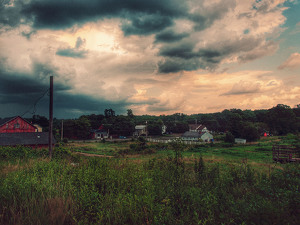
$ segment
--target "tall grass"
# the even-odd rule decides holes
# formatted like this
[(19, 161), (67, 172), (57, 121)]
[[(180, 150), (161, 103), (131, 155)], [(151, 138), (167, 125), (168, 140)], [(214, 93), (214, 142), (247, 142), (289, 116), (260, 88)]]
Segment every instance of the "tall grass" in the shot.
[(299, 213), (300, 198), (299, 193), (300, 175), (299, 164), (284, 165), (284, 170), (274, 170), (270, 175), (257, 172), (245, 163), (241, 165), (204, 163), (201, 157), (195, 159), (194, 166), (183, 162), (179, 146), (174, 146), (175, 154), (162, 159), (153, 159), (141, 164), (135, 164), (128, 160), (96, 158), (89, 159), (72, 157), (68, 154), (57, 151), (58, 156), (51, 161), (38, 157), (28, 165), (9, 173), (1, 173), (0, 186), (0, 224), (223, 224), (297, 224), (299, 220)]

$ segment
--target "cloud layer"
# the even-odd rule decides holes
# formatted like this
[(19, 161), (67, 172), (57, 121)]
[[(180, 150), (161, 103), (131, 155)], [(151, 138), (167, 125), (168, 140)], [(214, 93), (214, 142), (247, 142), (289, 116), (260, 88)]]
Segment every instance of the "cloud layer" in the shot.
[[(283, 75), (280, 71), (299, 70), (299, 54), (295, 50), (278, 63), (266, 68), (260, 65), (251, 68), (247, 67), (267, 58), (276, 56), (282, 42), (280, 36), (285, 30), (286, 17), (283, 13), (288, 9), (285, 5), (285, 0), (246, 1), (238, 0), (190, 0), (186, 1), (176, 0), (157, 0), (149, 1), (127, 0), (89, 0), (85, 1), (75, 0), (3, 0), (0, 9), (0, 31), (1, 89), (0, 104), (11, 105), (10, 110), (19, 108), (28, 103), (47, 88), (49, 76), (54, 75), (57, 88), (57, 106), (60, 111), (59, 115), (64, 117), (66, 107), (75, 116), (87, 112), (95, 112), (102, 113), (105, 108), (114, 108), (119, 113), (126, 112), (126, 108), (132, 108), (137, 114), (146, 113), (155, 114), (181, 112), (190, 113), (216, 111), (231, 107), (238, 108), (272, 107), (281, 101), (293, 105), (297, 96), (296, 92), (300, 82), (298, 77), (291, 82), (292, 73)], [(280, 97), (272, 92), (280, 87), (283, 92)]]

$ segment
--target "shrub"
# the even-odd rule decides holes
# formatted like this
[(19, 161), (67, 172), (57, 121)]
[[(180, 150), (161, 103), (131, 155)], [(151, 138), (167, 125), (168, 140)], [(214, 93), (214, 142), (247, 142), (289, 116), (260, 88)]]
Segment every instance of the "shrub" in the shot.
[(226, 143), (234, 143), (234, 137), (232, 133), (231, 132), (227, 132), (225, 136), (225, 139), (224, 139)]

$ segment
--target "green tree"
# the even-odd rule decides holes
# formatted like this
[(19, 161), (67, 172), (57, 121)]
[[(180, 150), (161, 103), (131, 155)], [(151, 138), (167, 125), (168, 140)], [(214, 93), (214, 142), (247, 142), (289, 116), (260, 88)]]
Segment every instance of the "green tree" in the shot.
[(74, 121), (75, 122), (74, 125), (75, 130), (74, 132), (75, 136), (79, 139), (89, 139), (90, 135), (91, 129), (90, 121), (85, 117), (80, 117), (79, 119)]
[(43, 129), (43, 131), (48, 131), (49, 124), (49, 120), (44, 116), (37, 115), (33, 115), (32, 120), (31, 118), (31, 122), (34, 124), (37, 124), (41, 126)]
[(131, 109), (127, 109), (127, 115), (129, 118), (133, 118), (134, 116), (133, 111)]
[(280, 135), (283, 135), (289, 133), (294, 133), (297, 129), (297, 121), (296, 116), (292, 109), (289, 106), (281, 104), (276, 105), (278, 106), (272, 108), (268, 110), (267, 117), (267, 122), (270, 128), (272, 133)]
[(258, 131), (257, 127), (255, 127), (253, 123), (249, 122), (246, 122), (242, 123), (241, 137), (246, 139), (248, 141), (255, 141), (259, 139), (260, 137), (260, 135)]
[(149, 133), (149, 135), (161, 135), (162, 133), (162, 127), (161, 123), (158, 122), (160, 121), (157, 121), (153, 122), (149, 122), (147, 126), (147, 129)]
[(121, 115), (117, 115), (111, 122), (113, 123), (109, 126), (110, 130), (111, 135), (112, 134), (124, 136), (130, 136), (133, 134), (134, 130), (134, 124), (132, 120), (126, 116)]
[(226, 132), (225, 140), (224, 141), (228, 143), (234, 143), (235, 140), (233, 139), (235, 139), (232, 133), (230, 132)]
[(106, 118), (110, 118), (115, 116), (115, 111), (110, 108), (111, 109), (105, 109), (104, 111), (104, 115)]

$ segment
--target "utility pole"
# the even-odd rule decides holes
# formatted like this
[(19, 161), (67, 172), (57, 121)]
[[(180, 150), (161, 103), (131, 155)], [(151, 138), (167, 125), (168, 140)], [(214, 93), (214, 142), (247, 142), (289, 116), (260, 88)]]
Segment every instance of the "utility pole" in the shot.
[(61, 141), (63, 141), (63, 121), (62, 119), (61, 128)]
[(52, 141), (53, 131), (53, 76), (50, 76), (50, 94), (49, 111), (49, 154), (50, 160), (52, 157), (52, 151), (53, 145)]
[(146, 120), (146, 140), (148, 136), (148, 126), (147, 128), (148, 124), (147, 126), (148, 122)]

